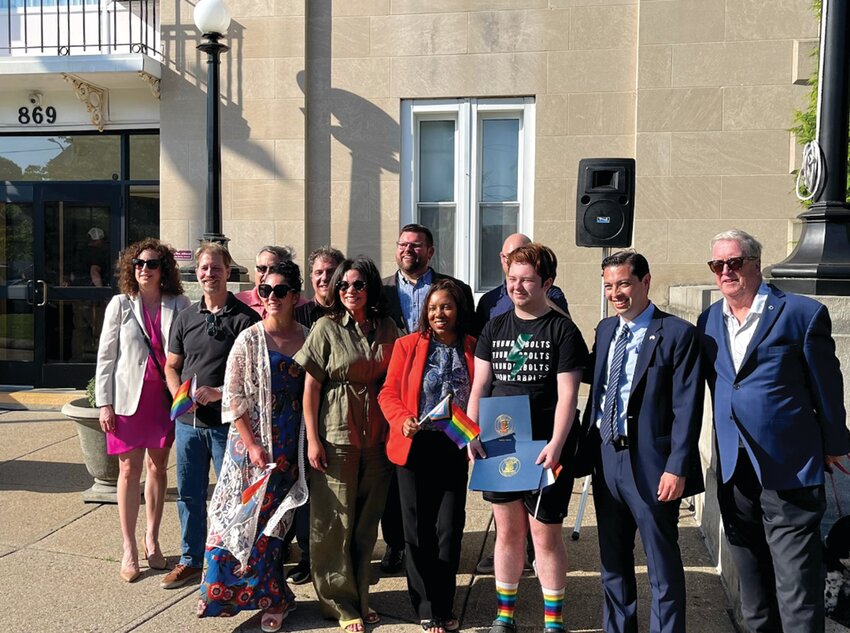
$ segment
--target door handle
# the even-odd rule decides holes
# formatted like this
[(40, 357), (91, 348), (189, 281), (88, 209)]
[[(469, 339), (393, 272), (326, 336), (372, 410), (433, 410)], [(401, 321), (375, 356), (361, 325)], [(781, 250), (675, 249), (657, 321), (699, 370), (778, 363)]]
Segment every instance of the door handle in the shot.
[(42, 287), (43, 296), (41, 302), (36, 305), (39, 307), (43, 307), (46, 305), (47, 301), (48, 288), (47, 283), (43, 280), (38, 280), (38, 282)]
[(34, 284), (33, 280), (29, 280), (26, 284), (25, 295), (25, 300), (28, 306), (34, 306)]

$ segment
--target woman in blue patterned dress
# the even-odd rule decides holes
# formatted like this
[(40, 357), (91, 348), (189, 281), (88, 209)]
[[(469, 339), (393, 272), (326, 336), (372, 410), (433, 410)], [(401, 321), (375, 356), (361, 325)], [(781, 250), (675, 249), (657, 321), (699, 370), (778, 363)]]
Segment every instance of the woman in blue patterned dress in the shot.
[(295, 508), (307, 502), (307, 493), (303, 467), (303, 429), (301, 411), (305, 370), (292, 359), (305, 340), (307, 331), (294, 320), (294, 310), (299, 298), (301, 279), (298, 266), (292, 262), (284, 262), (270, 271), (258, 291), (268, 315), (263, 321), (242, 332), (235, 342), (228, 359), (223, 392), (222, 418), (231, 423), (226, 454), (209, 510), (210, 527), (205, 557), (206, 567), (198, 609), (199, 617), (233, 615), (241, 610), (262, 609), (261, 628), (267, 632), (277, 631), (294, 604), (294, 595), (287, 585), (283, 573), (283, 538), (292, 522)]

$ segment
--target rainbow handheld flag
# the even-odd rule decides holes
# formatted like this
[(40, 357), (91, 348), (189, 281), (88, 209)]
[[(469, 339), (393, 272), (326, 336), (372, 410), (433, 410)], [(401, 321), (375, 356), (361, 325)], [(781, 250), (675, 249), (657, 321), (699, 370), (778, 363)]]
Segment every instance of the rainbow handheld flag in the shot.
[(275, 462), (266, 465), (265, 469), (258, 479), (250, 485), (243, 491), (241, 500), (243, 505), (247, 504), (268, 479), (276, 466)]
[(449, 423), (443, 430), (446, 434), (459, 448), (463, 448), (473, 439), (480, 434), (480, 427), (468, 417), (463, 410), (452, 402), (451, 407), (452, 416)]
[(196, 388), (197, 378), (195, 374), (191, 379), (187, 379), (179, 388), (175, 395), (170, 412), (170, 419), (173, 421), (191, 409), (194, 404), (194, 396)]
[(420, 429), (434, 430), (443, 431), (450, 421), (451, 415), (451, 394), (449, 394), (419, 420)]
[(547, 487), (555, 483), (563, 468), (561, 464), (554, 464), (556, 465), (549, 469), (545, 469), (541, 479), (541, 484), (540, 489)]

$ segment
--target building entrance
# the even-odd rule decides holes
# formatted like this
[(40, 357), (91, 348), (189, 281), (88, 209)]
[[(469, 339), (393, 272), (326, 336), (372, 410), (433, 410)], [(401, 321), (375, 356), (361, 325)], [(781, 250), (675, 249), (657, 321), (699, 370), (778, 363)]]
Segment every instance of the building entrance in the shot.
[(40, 183), (32, 185), (0, 186), (0, 214), (5, 262), (0, 289), (0, 381), (6, 384), (23, 384), (48, 387), (82, 387), (94, 373), (98, 342), (105, 306), (114, 291), (113, 268), (121, 242), (121, 188), (118, 184)]

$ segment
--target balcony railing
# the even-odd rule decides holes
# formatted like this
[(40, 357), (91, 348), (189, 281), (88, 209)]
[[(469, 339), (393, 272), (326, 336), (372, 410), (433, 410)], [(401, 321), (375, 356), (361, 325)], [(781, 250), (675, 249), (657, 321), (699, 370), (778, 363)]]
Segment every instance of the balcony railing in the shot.
[(125, 0), (121, 1), (101, 0), (0, 0), (0, 56), (52, 56), (143, 53), (161, 60), (161, 44), (158, 21), (158, 0)]

